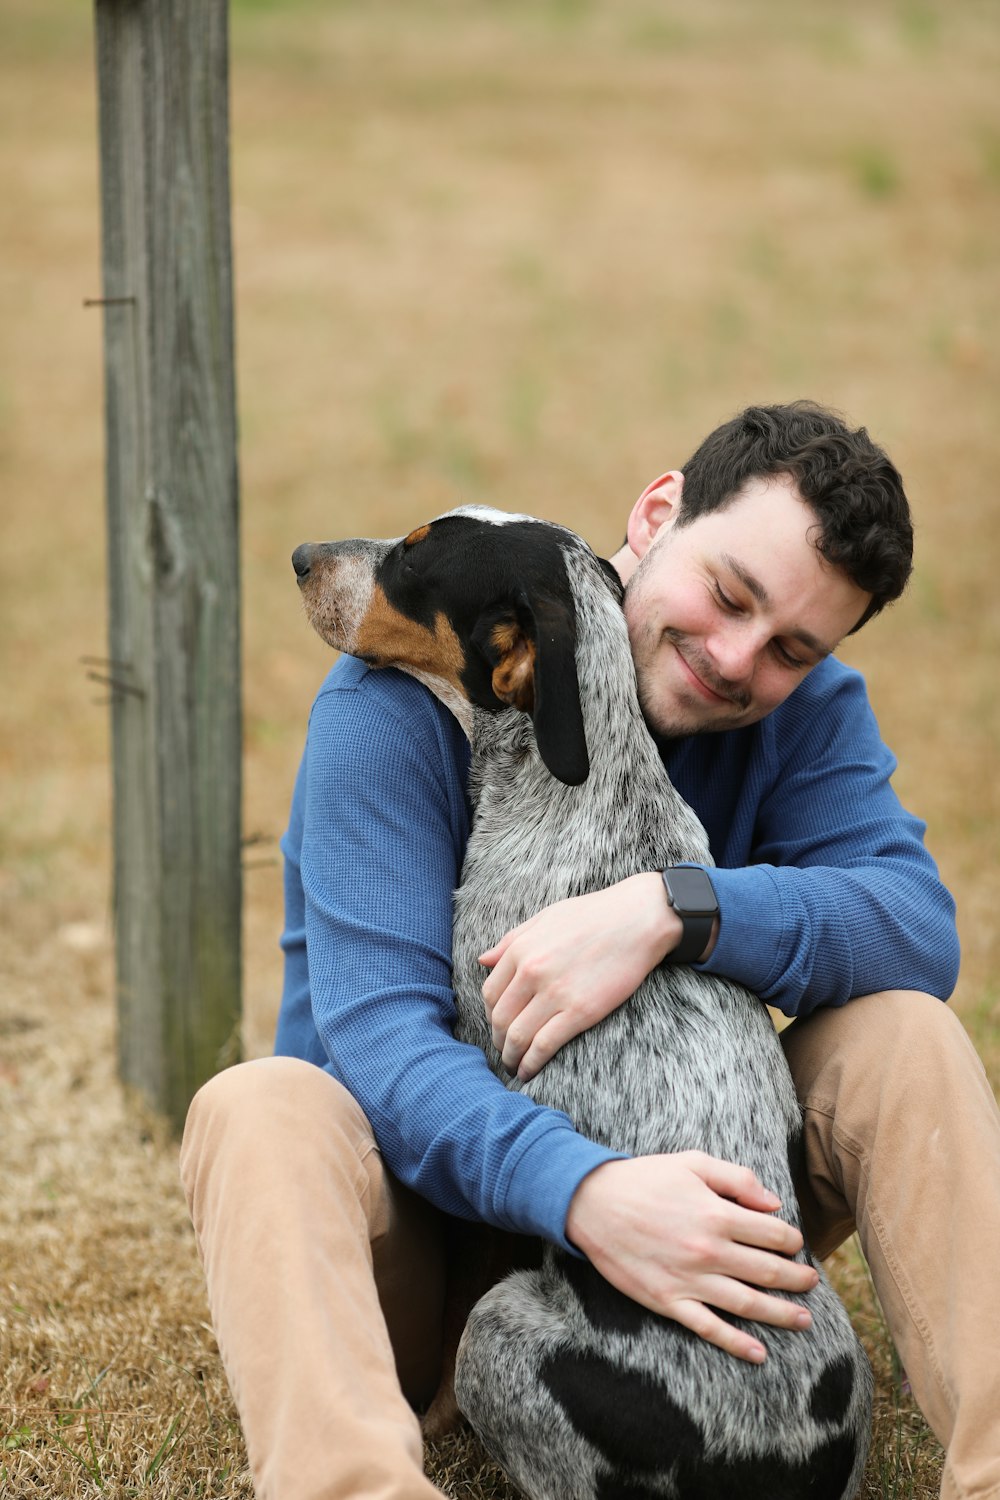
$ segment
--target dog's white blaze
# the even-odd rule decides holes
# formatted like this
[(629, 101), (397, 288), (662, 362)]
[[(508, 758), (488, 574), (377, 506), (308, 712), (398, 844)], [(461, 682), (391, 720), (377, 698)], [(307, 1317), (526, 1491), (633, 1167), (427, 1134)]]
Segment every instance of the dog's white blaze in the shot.
[(476, 504), (471, 504), (458, 507), (446, 513), (446, 516), (465, 516), (496, 525), (503, 525), (516, 522), (539, 522), (539, 518), (525, 514), (501, 511), (493, 507)]
[(338, 558), (334, 576), (333, 590), (345, 640), (344, 649), (350, 653), (356, 642), (357, 630), (368, 609), (374, 589), (374, 576), (370, 559), (348, 555)]

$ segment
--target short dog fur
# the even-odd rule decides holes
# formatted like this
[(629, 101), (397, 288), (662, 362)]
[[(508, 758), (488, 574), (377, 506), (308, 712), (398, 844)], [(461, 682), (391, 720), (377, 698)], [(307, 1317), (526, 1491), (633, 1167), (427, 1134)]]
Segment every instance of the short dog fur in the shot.
[[(569, 1043), (525, 1086), (508, 1077), (492, 1044), (482, 999), (481, 953), (511, 928), (549, 903), (678, 861), (711, 862), (704, 830), (671, 785), (640, 713), (618, 579), (574, 533), (531, 518), (468, 506), (437, 519), (400, 540), (304, 545), (292, 557), (309, 615), (324, 640), (377, 666), (397, 666), (424, 681), (459, 717), (474, 747), (470, 791), (476, 813), (455, 908), (454, 983), (461, 1038), (478, 1043), (505, 1084), (568, 1114), (584, 1135), (632, 1155), (699, 1149), (750, 1168), (782, 1199), (782, 1216), (799, 1225), (792, 1175), (801, 1137), (800, 1111), (773, 1027), (761, 1002), (734, 983), (664, 963), (606, 1020)], [(458, 1403), (482, 1441), (531, 1500), (751, 1500), (849, 1500), (861, 1483), (870, 1426), (871, 1372), (842, 1305), (824, 1277), (807, 1299), (814, 1321), (803, 1333), (743, 1323), (769, 1350), (759, 1367), (736, 1359), (618, 1293), (587, 1263), (549, 1245), (539, 1269), (515, 1272), (482, 1297), (471, 1313), (459, 1351), (456, 1381)]]

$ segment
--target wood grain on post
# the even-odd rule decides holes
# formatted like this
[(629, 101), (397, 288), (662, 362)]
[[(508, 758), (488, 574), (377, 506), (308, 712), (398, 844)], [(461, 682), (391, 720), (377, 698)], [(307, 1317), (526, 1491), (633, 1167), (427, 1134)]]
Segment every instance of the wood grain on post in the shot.
[(240, 850), (241, 750), (238, 507), (229, 172), (227, 0), (96, 0), (104, 306), (108, 538), (113, 741), (114, 869), (120, 1068), (122, 1079), (179, 1128), (192, 1094), (217, 1068), (237, 1058), (239, 1049), (241, 896)]

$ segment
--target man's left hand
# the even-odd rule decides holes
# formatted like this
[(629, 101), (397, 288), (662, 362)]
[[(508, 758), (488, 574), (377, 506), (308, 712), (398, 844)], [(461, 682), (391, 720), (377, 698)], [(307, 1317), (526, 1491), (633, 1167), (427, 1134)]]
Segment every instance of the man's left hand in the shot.
[(681, 940), (681, 923), (667, 900), (660, 874), (643, 872), (605, 890), (557, 902), (506, 934), (496, 946), (480, 956), (480, 962), (493, 970), (482, 989), (495, 1044), (508, 1071), (525, 1081), (533, 1077), (567, 1041), (600, 1021), (631, 996), (642, 981)]

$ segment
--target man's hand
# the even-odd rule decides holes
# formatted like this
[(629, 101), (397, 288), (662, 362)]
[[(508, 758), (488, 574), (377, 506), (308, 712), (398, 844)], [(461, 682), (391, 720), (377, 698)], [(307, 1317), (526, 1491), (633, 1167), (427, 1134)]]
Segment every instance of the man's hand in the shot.
[(645, 872), (598, 892), (557, 902), (505, 935), (495, 947), (480, 956), (480, 962), (493, 970), (483, 987), (483, 997), (492, 1026), (493, 1040), (507, 1069), (524, 1081), (533, 1077), (568, 1040), (597, 1023), (631, 996), (641, 982), (681, 940), (681, 923), (668, 901), (660, 874)]
[(608, 1162), (585, 1177), (570, 1202), (565, 1234), (609, 1282), (648, 1309), (677, 1321), (707, 1341), (746, 1361), (761, 1363), (767, 1355), (762, 1344), (715, 1314), (713, 1308), (747, 1319), (791, 1329), (808, 1328), (812, 1315), (798, 1303), (767, 1295), (763, 1288), (801, 1294), (813, 1289), (819, 1278), (813, 1268), (784, 1258), (802, 1249), (802, 1234), (773, 1215), (780, 1202), (747, 1170), (696, 1151)]

